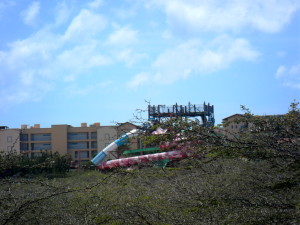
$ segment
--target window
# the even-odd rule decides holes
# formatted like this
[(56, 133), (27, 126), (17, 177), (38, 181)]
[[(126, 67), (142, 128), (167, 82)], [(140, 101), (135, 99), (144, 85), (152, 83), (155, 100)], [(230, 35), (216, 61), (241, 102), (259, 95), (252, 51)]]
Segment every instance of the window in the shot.
[(86, 132), (80, 132), (78, 133), (68, 133), (68, 140), (84, 140), (88, 139), (88, 133)]
[(68, 145), (68, 149), (88, 149), (89, 147), (89, 143), (87, 142), (69, 142)]
[(20, 145), (20, 149), (21, 151), (25, 151), (29, 150), (28, 147), (28, 143), (21, 143)]
[(28, 134), (21, 134), (20, 137), (20, 141), (28, 141)]
[(36, 152), (38, 153), (31, 153), (31, 156), (32, 158), (42, 156), (42, 153)]
[(97, 142), (96, 141), (92, 141), (91, 144), (91, 148), (97, 148)]
[(91, 139), (97, 139), (97, 132), (92, 132), (91, 135)]
[(31, 150), (50, 150), (51, 148), (51, 144), (49, 143), (32, 143), (31, 146)]
[(34, 141), (50, 141), (51, 139), (51, 134), (31, 134), (31, 140)]
[(12, 143), (12, 136), (8, 136), (7, 138), (7, 142), (10, 143)]
[(246, 124), (242, 124), (244, 125), (241, 125), (240, 129), (244, 129), (248, 126)]
[(80, 159), (90, 158), (89, 157), (89, 151), (83, 151), (77, 152), (76, 150), (75, 155), (75, 159), (79, 159), (78, 155), (80, 154)]

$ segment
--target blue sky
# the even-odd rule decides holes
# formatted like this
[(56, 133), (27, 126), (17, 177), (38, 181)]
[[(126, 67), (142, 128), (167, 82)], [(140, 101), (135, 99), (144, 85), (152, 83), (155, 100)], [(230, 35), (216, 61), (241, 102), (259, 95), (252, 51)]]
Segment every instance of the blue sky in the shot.
[(292, 101), (300, 99), (300, 0), (122, 0), (94, 0), (89, 1), (73, 0), (49, 0), (41, 1), (19, 0), (0, 0), (0, 124), (15, 128), (23, 124), (32, 125), (38, 123), (43, 127), (49, 127), (53, 124), (69, 124), (73, 126), (79, 126), (81, 122), (93, 123), (98, 122), (105, 125), (132, 120), (136, 109), (147, 109), (146, 100), (154, 104), (180, 104), (209, 102), (214, 105), (216, 122), (220, 123), (223, 118), (235, 113), (240, 113), (240, 104), (250, 108), (254, 114), (284, 114)]

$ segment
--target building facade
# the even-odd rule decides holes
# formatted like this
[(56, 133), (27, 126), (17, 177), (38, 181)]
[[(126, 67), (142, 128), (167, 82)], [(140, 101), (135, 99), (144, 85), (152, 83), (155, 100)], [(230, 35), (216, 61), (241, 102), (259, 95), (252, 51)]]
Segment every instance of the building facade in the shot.
[(0, 153), (9, 152), (16, 152), (18, 155), (20, 152), (20, 146), (19, 137), (20, 132), (19, 129), (7, 129), (7, 127), (5, 126), (1, 126), (0, 129)]
[(236, 122), (236, 120), (241, 119), (245, 116), (241, 114), (235, 114), (230, 116), (229, 116), (223, 119), (222, 122), (224, 125), (225, 123), (224, 129), (227, 133), (232, 134), (236, 134), (240, 132), (244, 127), (245, 129), (246, 123), (242, 122)]
[[(12, 129), (4, 128), (0, 133), (0, 151), (7, 152), (11, 147), (13, 143), (16, 151), (24, 155), (24, 157), (35, 157), (40, 155), (44, 152), (57, 152), (62, 155), (67, 154), (71, 156), (73, 162), (89, 161), (99, 152), (105, 147), (124, 133), (136, 128), (135, 124), (127, 123), (121, 124), (114, 126), (100, 126), (100, 123), (95, 123), (89, 126), (85, 123), (81, 123), (81, 127), (74, 127), (66, 124), (60, 125), (52, 125), (51, 128), (41, 128), (39, 124), (29, 127), (22, 125), (20, 129)], [(137, 148), (137, 141), (135, 140), (130, 143), (126, 148), (129, 149), (133, 149)], [(109, 156), (109, 160), (117, 157), (121, 154), (118, 151), (117, 154)]]
[[(133, 124), (129, 123), (123, 123), (116, 126), (102, 126), (98, 127), (97, 132), (97, 134), (98, 152), (105, 148), (105, 147), (124, 134), (136, 128), (137, 127)], [(132, 138), (128, 144), (124, 146), (119, 147), (116, 151), (110, 152), (107, 157), (108, 160), (113, 159), (120, 158), (121, 154), (122, 155), (123, 151), (128, 150), (136, 149), (140, 147), (140, 144), (137, 138)]]

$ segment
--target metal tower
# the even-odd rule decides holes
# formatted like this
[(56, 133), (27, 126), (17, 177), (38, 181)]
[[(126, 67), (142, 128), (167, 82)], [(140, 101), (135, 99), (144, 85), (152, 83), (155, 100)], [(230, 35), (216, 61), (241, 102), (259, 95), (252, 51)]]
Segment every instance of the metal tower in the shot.
[(182, 117), (186, 118), (193, 117), (200, 117), (202, 122), (203, 126), (209, 127), (210, 126), (214, 126), (215, 119), (214, 118), (214, 106), (209, 104), (210, 103), (206, 104), (205, 103), (204, 101), (203, 105), (199, 105), (188, 103), (188, 105), (180, 105), (176, 104), (171, 106), (161, 105), (153, 106), (155, 105), (148, 105), (148, 117), (149, 121), (156, 121), (160, 122), (162, 118)]

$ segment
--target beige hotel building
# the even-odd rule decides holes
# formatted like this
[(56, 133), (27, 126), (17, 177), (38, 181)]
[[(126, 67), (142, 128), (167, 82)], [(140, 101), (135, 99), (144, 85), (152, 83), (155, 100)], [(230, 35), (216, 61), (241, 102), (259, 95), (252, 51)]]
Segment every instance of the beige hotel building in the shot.
[[(22, 154), (26, 157), (32, 157), (39, 156), (43, 152), (47, 151), (52, 153), (57, 152), (62, 155), (69, 154), (74, 162), (91, 160), (93, 157), (105, 147), (123, 134), (137, 127), (135, 125), (129, 122), (113, 126), (100, 126), (100, 123), (95, 123), (88, 126), (86, 123), (81, 123), (81, 127), (74, 127), (66, 124), (60, 125), (52, 125), (51, 128), (41, 128), (39, 124), (29, 127), (26, 125), (22, 125), (20, 129), (10, 129), (4, 126), (0, 126), (0, 152), (15, 151)], [(108, 159), (118, 158), (124, 149), (136, 149), (140, 147), (137, 139), (132, 139), (129, 144), (118, 149), (116, 152), (112, 152), (108, 157)]]

